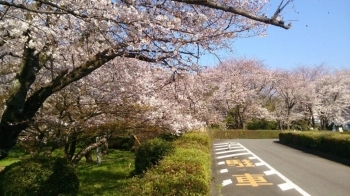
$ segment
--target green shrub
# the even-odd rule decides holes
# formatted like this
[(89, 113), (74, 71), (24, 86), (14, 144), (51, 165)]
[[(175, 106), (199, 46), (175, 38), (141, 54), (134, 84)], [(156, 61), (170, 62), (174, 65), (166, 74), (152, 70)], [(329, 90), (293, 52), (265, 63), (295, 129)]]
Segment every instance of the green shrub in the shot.
[(79, 181), (74, 169), (74, 168), (69, 165), (65, 159), (59, 158), (51, 158), (39, 157), (37, 158), (25, 159), (19, 162), (17, 162), (6, 167), (0, 174), (0, 195), (3, 196), (11, 195), (40, 196), (47, 196), (68, 195), (72, 196), (77, 195), (79, 188)]
[[(301, 120), (292, 121), (291, 123), (291, 127), (290, 127), (292, 130), (305, 131), (309, 130), (309, 120), (305, 119), (301, 119)], [(315, 128), (317, 128), (316, 126)]]
[(186, 133), (174, 142), (175, 150), (171, 155), (164, 157), (164, 159), (160, 161), (158, 165), (148, 170), (142, 178), (134, 178), (129, 188), (128, 192), (130, 196), (136, 196), (140, 195), (147, 196), (159, 195), (194, 196), (205, 196), (210, 195), (210, 152), (209, 139), (207, 133)]
[(174, 142), (175, 145), (182, 148), (193, 149), (198, 149), (208, 153), (210, 153), (209, 151), (210, 141), (208, 136), (207, 133), (203, 133), (192, 132), (188, 133), (187, 133), (180, 137), (179, 139)]
[(247, 123), (247, 129), (250, 130), (275, 130), (277, 127), (277, 122), (273, 121), (268, 121), (263, 119), (261, 120), (254, 120)]
[(108, 146), (110, 149), (127, 150), (131, 150), (134, 144), (135, 140), (135, 138), (131, 136), (127, 137), (112, 137), (108, 142)]
[(158, 164), (159, 161), (166, 155), (170, 154), (174, 149), (172, 143), (159, 138), (155, 138), (147, 141), (142, 144), (137, 150), (135, 156), (135, 173), (137, 174), (141, 174), (148, 170), (148, 169), (154, 165)]
[(164, 140), (169, 141), (175, 141), (178, 137), (179, 139), (179, 136), (171, 133), (162, 133), (157, 136), (157, 137)]
[(328, 132), (281, 132), (279, 135), (279, 139), (281, 143), (298, 147), (307, 148), (330, 154), (341, 158), (350, 159), (350, 135)]
[(279, 135), (280, 131), (276, 130), (227, 130), (213, 129), (209, 131), (212, 139), (270, 139), (279, 138)]

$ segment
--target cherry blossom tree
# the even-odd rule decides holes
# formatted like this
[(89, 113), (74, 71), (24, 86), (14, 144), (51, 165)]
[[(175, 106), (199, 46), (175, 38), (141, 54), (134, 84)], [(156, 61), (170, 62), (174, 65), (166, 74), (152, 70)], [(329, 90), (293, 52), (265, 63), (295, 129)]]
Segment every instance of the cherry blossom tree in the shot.
[(337, 70), (328, 74), (323, 75), (314, 82), (314, 89), (315, 95), (314, 99), (315, 111), (321, 119), (322, 127), (324, 130), (328, 124), (333, 123), (340, 125), (344, 123), (344, 116), (349, 116), (348, 110), (350, 106), (350, 91), (349, 87), (350, 83), (349, 76), (349, 70), (345, 70), (337, 71)]
[(299, 112), (293, 114), (293, 109), (296, 105), (300, 103), (301, 99), (301, 95), (306, 84), (305, 81), (301, 80), (301, 76), (298, 71), (292, 70), (277, 70), (274, 77), (276, 77), (274, 87), (276, 91), (275, 95), (280, 99), (276, 112), (276, 117), (280, 123), (280, 127), (282, 130), (285, 123), (288, 131), (290, 129), (291, 121), (299, 119), (303, 117), (303, 114)]
[[(297, 67), (295, 71), (300, 75), (300, 79), (298, 79), (304, 83), (303, 87), (299, 89), (301, 93), (299, 105), (299, 113), (304, 113), (306, 118), (311, 125), (312, 128), (317, 128), (315, 127), (318, 126), (319, 117), (316, 111), (315, 112), (315, 107), (317, 96), (315, 91), (316, 89), (315, 87), (316, 81), (323, 77), (325, 75), (329, 74), (331, 70), (323, 64), (316, 66), (309, 66), (301, 65)], [(317, 121), (317, 125), (316, 125), (316, 121)]]
[[(48, 141), (53, 146), (44, 154), (50, 154), (55, 150), (65, 145), (64, 151), (67, 159), (76, 164), (84, 155), (88, 155), (92, 147), (97, 147), (94, 140), (97, 136), (101, 138), (108, 138), (128, 134), (144, 136), (147, 132), (148, 126), (160, 127), (164, 130), (174, 133), (178, 133), (202, 127), (204, 124), (192, 116), (195, 112), (190, 106), (194, 99), (191, 91), (185, 89), (192, 83), (188, 81), (187, 77), (192, 78), (190, 74), (183, 73), (181, 76), (171, 70), (163, 69), (158, 68), (150, 64), (139, 61), (131, 60), (124, 60), (121, 65), (121, 58), (119, 61), (113, 60), (109, 65), (102, 67), (88, 76), (68, 86), (64, 89), (48, 98), (41, 109), (38, 112), (33, 123), (25, 132), (27, 142), (33, 141), (41, 146), (43, 145), (32, 138)], [(79, 141), (81, 147), (80, 151), (76, 152), (76, 146)], [(28, 138), (30, 132), (33, 136)], [(90, 156), (85, 156), (88, 161)], [(200, 104), (195, 101), (196, 105)]]
[(236, 59), (238, 60), (231, 59), (210, 70), (211, 75), (208, 79), (212, 86), (208, 89), (214, 89), (211, 101), (212, 107), (214, 111), (210, 113), (218, 113), (221, 117), (221, 121), (228, 116), (235, 119), (232, 119), (237, 128), (245, 128), (246, 123), (250, 120), (257, 119), (268, 118), (269, 114), (268, 110), (263, 107), (264, 103), (264, 96), (268, 95), (271, 84), (272, 76), (264, 67), (262, 63), (253, 59)]
[(217, 49), (227, 47), (230, 39), (242, 36), (252, 36), (264, 33), (268, 24), (287, 29), (291, 26), (281, 20), (281, 12), (292, 0), (282, 1), (273, 16), (269, 17), (264, 15), (263, 8), (269, 1), (215, 1), (189, 0), (163, 1), (143, 0), (137, 1), (119, 0), (115, 1), (101, 0), (77, 0), (73, 1), (63, 0), (58, 1), (38, 0), (29, 1), (11, 0), (0, 2), (0, 35), (1, 83), (7, 83), (1, 87), (3, 101), (0, 128), (0, 159), (6, 157), (9, 151), (15, 144), (19, 134), (28, 127), (30, 122), (34, 119), (38, 111), (49, 97), (91, 73), (102, 66), (110, 63), (113, 59), (126, 58), (136, 59), (182, 70), (199, 70), (194, 60), (206, 51), (213, 52)]
[(349, 81), (348, 76), (349, 70), (333, 70), (323, 64), (316, 66), (299, 66), (291, 70), (275, 70), (275, 75), (276, 79), (273, 87), (275, 91), (272, 95), (275, 101), (274, 104), (275, 109), (274, 114), (276, 118), (280, 123), (281, 129), (285, 125), (289, 130), (292, 121), (304, 120), (309, 126), (315, 128), (316, 126), (315, 120), (321, 120), (321, 128), (324, 129), (331, 123), (342, 124), (344, 121), (344, 116), (348, 116), (349, 101)]

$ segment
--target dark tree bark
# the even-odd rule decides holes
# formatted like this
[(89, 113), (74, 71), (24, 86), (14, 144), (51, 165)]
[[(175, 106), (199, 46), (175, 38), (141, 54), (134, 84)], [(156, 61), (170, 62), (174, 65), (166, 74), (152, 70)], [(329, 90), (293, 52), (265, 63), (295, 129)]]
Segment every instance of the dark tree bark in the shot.
[(236, 8), (229, 5), (221, 4), (216, 1), (212, 0), (172, 0), (174, 1), (183, 2), (183, 3), (199, 5), (207, 7), (214, 9), (220, 10), (231, 13), (240, 15), (250, 19), (268, 24), (280, 27), (285, 29), (289, 29), (292, 25), (290, 23), (286, 25), (284, 21), (279, 19), (278, 18), (284, 8), (289, 4), (293, 2), (293, 0), (287, 0), (286, 2), (282, 1), (281, 2), (279, 6), (276, 10), (273, 16), (270, 18), (263, 16), (258, 16), (246, 10), (240, 8)]
[(77, 135), (74, 133), (72, 133), (67, 144), (65, 146), (65, 157), (69, 160), (71, 160), (74, 155), (76, 151), (77, 139)]
[(92, 151), (88, 151), (90, 152), (87, 152), (84, 156), (86, 160), (87, 163), (93, 162), (92, 155)]
[(76, 164), (80, 163), (79, 162), (82, 158), (84, 156), (89, 152), (90, 152), (100, 146), (105, 144), (107, 142), (107, 138), (102, 138), (97, 142), (92, 144), (83, 149), (74, 156), (73, 155), (72, 162), (72, 163), (76, 165)]

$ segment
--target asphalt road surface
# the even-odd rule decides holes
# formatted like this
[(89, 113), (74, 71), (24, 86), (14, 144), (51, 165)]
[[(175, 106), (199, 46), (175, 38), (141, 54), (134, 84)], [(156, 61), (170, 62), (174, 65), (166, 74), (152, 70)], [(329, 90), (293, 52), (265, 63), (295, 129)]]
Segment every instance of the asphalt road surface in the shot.
[(217, 140), (213, 143), (212, 154), (212, 170), (213, 174), (212, 183), (212, 196), (301, 196), (350, 196), (350, 167), (346, 165), (342, 164), (280, 144), (277, 139), (236, 139), (232, 140)]

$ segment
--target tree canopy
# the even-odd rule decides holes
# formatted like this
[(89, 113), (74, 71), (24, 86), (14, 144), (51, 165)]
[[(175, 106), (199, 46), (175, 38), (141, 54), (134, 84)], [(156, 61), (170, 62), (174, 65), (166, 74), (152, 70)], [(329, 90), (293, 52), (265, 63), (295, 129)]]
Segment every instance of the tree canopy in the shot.
[[(15, 144), (19, 134), (29, 126), (47, 99), (90, 74), (102, 66), (109, 65), (112, 61), (122, 63), (127, 59), (135, 59), (145, 62), (155, 63), (166, 68), (174, 68), (177, 72), (196, 71), (200, 70), (195, 60), (201, 56), (204, 51), (214, 52), (219, 49), (229, 47), (229, 40), (235, 38), (259, 35), (265, 32), (266, 26), (271, 25), (287, 29), (291, 26), (281, 20), (281, 11), (293, 1), (282, 0), (272, 17), (268, 17), (264, 12), (264, 7), (269, 1), (234, 1), (222, 0), (214, 1), (192, 0), (166, 0), (162, 1), (150, 0), (118, 0), (114, 1), (106, 0), (62, 0), (58, 1), (40, 0), (26, 1), (14, 0), (0, 1), (0, 56), (1, 64), (0, 69), (1, 97), (2, 101), (0, 129), (0, 159), (6, 157), (9, 151)], [(105, 68), (105, 72), (111, 71)]]

